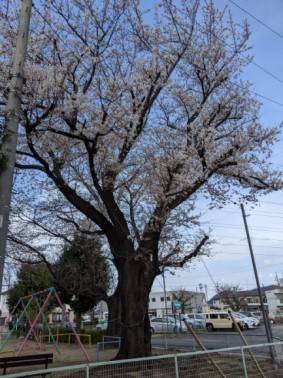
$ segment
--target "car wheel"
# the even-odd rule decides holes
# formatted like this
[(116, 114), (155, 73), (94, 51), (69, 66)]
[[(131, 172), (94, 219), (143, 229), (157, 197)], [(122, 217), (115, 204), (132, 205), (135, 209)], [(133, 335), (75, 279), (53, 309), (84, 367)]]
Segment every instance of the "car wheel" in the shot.
[(213, 332), (214, 330), (214, 328), (212, 324), (207, 324), (207, 326), (206, 327), (208, 332)]
[(151, 334), (154, 334), (155, 332), (154, 328), (151, 327), (150, 330)]

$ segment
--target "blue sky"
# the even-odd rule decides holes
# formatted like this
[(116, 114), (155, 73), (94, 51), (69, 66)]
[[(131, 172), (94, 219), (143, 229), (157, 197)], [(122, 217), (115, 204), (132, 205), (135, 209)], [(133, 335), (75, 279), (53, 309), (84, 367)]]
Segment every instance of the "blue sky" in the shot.
[[(231, 205), (223, 209), (211, 211), (205, 214), (202, 218), (203, 226), (212, 228), (211, 236), (217, 241), (213, 247), (211, 257), (204, 257), (203, 259), (214, 280), (220, 282), (239, 284), (243, 288), (255, 288), (255, 282), (240, 210), (239, 206)], [(255, 91), (282, 104), (282, 107), (267, 100), (259, 98), (262, 103), (261, 116), (262, 123), (267, 127), (279, 125), (283, 120), (283, 38), (277, 36), (236, 7), (227, 0), (215, 0), (217, 6), (221, 8), (228, 6), (232, 13), (235, 20), (241, 21), (246, 18), (249, 24), (252, 33), (250, 43), (255, 62), (259, 64), (282, 80), (282, 82), (277, 81), (259, 69), (255, 65), (251, 65), (244, 71), (244, 78), (253, 83)], [(261, 198), (258, 205), (252, 209), (248, 205), (246, 210), (256, 258), (261, 284), (266, 285), (275, 283), (275, 274), (283, 278), (283, 192), (277, 192)], [(283, 0), (277, 0), (233, 0), (240, 6), (245, 9), (283, 35)], [(177, 271), (174, 276), (166, 272), (166, 279), (168, 290), (183, 286), (194, 291), (200, 283), (208, 285), (208, 296), (215, 294), (214, 285), (206, 270), (202, 261), (195, 261), (190, 268)], [(274, 166), (283, 168), (283, 135), (274, 150), (273, 159)], [(160, 277), (155, 281), (153, 289), (160, 291), (162, 282)]]

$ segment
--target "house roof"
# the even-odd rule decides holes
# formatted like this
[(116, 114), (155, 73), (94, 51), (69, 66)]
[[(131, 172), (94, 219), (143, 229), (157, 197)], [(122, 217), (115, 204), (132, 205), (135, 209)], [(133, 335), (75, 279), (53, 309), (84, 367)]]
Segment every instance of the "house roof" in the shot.
[[(258, 289), (256, 288), (249, 290), (243, 290), (238, 292), (238, 295), (247, 297), (250, 296), (258, 296)], [(267, 291), (273, 290), (278, 288), (278, 285), (269, 285), (261, 288), (261, 292), (264, 293)], [(220, 295), (219, 294), (215, 294), (208, 302), (208, 304), (214, 303), (212, 302), (220, 299)]]

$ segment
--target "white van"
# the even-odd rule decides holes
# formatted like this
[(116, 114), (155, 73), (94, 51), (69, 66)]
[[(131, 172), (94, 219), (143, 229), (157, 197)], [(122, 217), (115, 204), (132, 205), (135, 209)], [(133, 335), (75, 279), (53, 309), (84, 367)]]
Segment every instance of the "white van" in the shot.
[[(213, 331), (217, 329), (234, 329), (234, 325), (232, 320), (228, 312), (214, 312), (206, 313), (206, 327), (209, 332)], [(239, 326), (242, 331), (245, 327), (245, 325), (243, 321), (239, 319), (235, 319)]]

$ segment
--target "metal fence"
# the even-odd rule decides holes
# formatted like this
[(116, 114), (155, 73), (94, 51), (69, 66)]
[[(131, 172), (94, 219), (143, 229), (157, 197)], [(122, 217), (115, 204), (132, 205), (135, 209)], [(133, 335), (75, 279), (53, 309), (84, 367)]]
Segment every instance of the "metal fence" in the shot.
[[(85, 364), (33, 371), (5, 375), (6, 378), (20, 378), (28, 377), (35, 378), (45, 376), (52, 378), (143, 378), (162, 378), (225, 377), (229, 378), (258, 377), (274, 378), (283, 376), (283, 342), (228, 348), (197, 352), (192, 352), (125, 360)], [(274, 358), (270, 358), (273, 353)]]
[(96, 346), (96, 361), (98, 362), (101, 360), (103, 360), (103, 352), (106, 350), (104, 349), (110, 348), (118, 351), (118, 350), (120, 347), (121, 342), (121, 338), (120, 337), (108, 336), (103, 336), (102, 339), (102, 341), (97, 343)]

